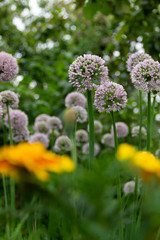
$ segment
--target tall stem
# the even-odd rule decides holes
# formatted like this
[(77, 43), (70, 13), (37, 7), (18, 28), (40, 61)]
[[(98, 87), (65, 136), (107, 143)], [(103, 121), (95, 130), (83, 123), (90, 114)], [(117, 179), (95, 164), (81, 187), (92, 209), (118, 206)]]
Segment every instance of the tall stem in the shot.
[(92, 91), (88, 90), (87, 90), (87, 95), (88, 105), (88, 109), (89, 125), (89, 170), (91, 167), (91, 165), (94, 159), (94, 144), (95, 140), (94, 125), (94, 117), (93, 106)]
[(152, 120), (151, 124), (153, 125), (154, 119), (154, 112), (156, 99), (156, 96), (153, 97), (152, 111), (152, 118), (151, 122)]
[(115, 121), (114, 116), (114, 114), (112, 110), (111, 112), (112, 122), (113, 126), (114, 136), (115, 150), (115, 154), (117, 152), (118, 144), (117, 134)]
[(76, 128), (77, 124), (75, 122), (75, 125), (73, 129), (72, 130), (71, 138), (72, 146), (71, 155), (72, 153), (72, 158), (76, 165), (77, 165), (77, 153), (76, 138)]
[[(15, 209), (15, 184), (13, 180), (11, 178), (10, 181), (10, 188), (11, 202), (11, 207), (14, 212)], [(13, 145), (12, 132), (10, 117), (9, 111), (9, 107), (7, 104), (7, 111), (8, 119), (9, 131), (10, 141), (10, 145)]]
[(151, 92), (149, 92), (148, 95), (148, 104), (147, 119), (147, 150), (150, 151), (151, 141), (151, 119), (152, 121), (151, 116)]
[(139, 90), (139, 150), (141, 150), (142, 144), (142, 135), (141, 131), (142, 127), (142, 92), (143, 91)]

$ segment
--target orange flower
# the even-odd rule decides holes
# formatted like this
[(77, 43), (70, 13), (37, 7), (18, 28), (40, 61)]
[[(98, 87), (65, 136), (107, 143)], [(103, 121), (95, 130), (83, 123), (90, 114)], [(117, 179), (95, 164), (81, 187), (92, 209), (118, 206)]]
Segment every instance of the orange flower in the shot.
[(75, 169), (75, 165), (74, 163), (69, 157), (65, 156), (60, 156), (53, 153), (49, 151), (47, 151), (41, 143), (21, 143), (15, 146), (6, 146), (0, 149), (0, 173), (5, 175), (15, 177), (13, 178), (18, 178), (20, 171), (24, 170), (35, 175), (36, 175), (36, 177), (43, 181), (45, 181), (49, 179), (49, 172), (61, 173), (66, 172), (70, 172), (74, 170)]

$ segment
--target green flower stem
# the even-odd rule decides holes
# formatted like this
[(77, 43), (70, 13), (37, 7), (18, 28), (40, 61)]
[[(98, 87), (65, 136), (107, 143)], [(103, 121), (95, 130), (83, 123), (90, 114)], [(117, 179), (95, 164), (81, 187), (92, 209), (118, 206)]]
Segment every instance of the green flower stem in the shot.
[(147, 120), (147, 151), (150, 151), (151, 143), (151, 121), (152, 123), (151, 114), (151, 92), (149, 92), (148, 95), (148, 105)]
[[(14, 212), (15, 209), (15, 184), (13, 180), (11, 178), (10, 181), (10, 191), (11, 203), (11, 207)], [(9, 112), (9, 107), (7, 104), (7, 111), (8, 119), (9, 131), (10, 141), (10, 145), (13, 145), (12, 132), (10, 117)]]
[[(117, 177), (117, 195), (119, 200), (121, 211), (123, 211), (122, 204), (121, 189), (121, 187), (120, 172), (118, 168)], [(114, 136), (115, 150), (115, 154), (116, 154), (118, 146), (118, 141), (116, 127), (114, 115), (114, 113), (115, 112), (111, 111), (112, 122), (113, 126)], [(124, 236), (123, 229), (123, 219), (121, 216), (120, 221), (120, 230), (119, 228), (120, 239), (123, 240), (123, 234)]]
[(153, 97), (152, 111), (152, 123), (153, 125), (154, 117), (154, 112), (156, 99), (156, 96)]
[(8, 201), (7, 190), (6, 179), (3, 175), (2, 179), (3, 185), (4, 194), (5, 206), (6, 210), (8, 207)]
[(75, 122), (74, 129), (73, 127), (71, 137), (72, 147), (71, 152), (72, 158), (76, 165), (77, 165), (77, 153), (76, 138), (76, 131), (77, 125)]
[(142, 92), (143, 91), (139, 90), (139, 150), (141, 150), (142, 146), (142, 131), (141, 133), (142, 125)]
[(94, 144), (95, 140), (94, 125), (94, 117), (93, 106), (93, 102), (92, 91), (88, 90), (87, 91), (87, 96), (88, 106), (88, 110), (89, 126), (89, 170), (91, 167), (92, 162), (93, 164), (94, 156)]
[(115, 154), (117, 152), (118, 144), (117, 134), (115, 121), (114, 117), (114, 113), (115, 112), (111, 111), (112, 122), (113, 126), (114, 136), (115, 150)]

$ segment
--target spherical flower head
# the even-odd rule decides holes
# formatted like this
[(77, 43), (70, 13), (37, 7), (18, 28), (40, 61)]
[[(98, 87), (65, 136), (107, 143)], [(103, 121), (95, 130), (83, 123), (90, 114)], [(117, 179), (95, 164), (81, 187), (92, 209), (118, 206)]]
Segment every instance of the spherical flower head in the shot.
[(95, 97), (94, 104), (99, 112), (104, 112), (118, 111), (125, 107), (126, 106), (127, 98), (127, 94), (122, 85), (112, 82), (106, 82), (106, 83), (102, 85), (97, 89), (95, 93)]
[(58, 152), (59, 153), (67, 152), (71, 150), (71, 140), (66, 136), (61, 136), (57, 138), (55, 142), (54, 151)]
[[(127, 124), (126, 124), (123, 122), (117, 122), (116, 125), (117, 136), (118, 138), (122, 138), (127, 136), (129, 132), (129, 128), (128, 128)], [(112, 124), (111, 131), (112, 136), (114, 133), (113, 129), (113, 125)]]
[(32, 143), (38, 142), (42, 143), (45, 148), (48, 148), (49, 144), (49, 140), (47, 136), (48, 135), (46, 135), (42, 133), (36, 133), (32, 135), (31, 135), (29, 139), (29, 142)]
[(86, 103), (86, 99), (84, 95), (81, 93), (77, 92), (74, 92), (70, 93), (66, 96), (65, 101), (65, 106), (68, 108), (75, 106), (78, 106), (85, 107)]
[(51, 131), (50, 127), (47, 122), (43, 121), (38, 121), (37, 123), (36, 121), (34, 126), (35, 132), (43, 133), (47, 135), (48, 135), (52, 132)]
[[(131, 133), (132, 137), (140, 136), (139, 135), (139, 126), (136, 126), (132, 128)], [(146, 128), (142, 127), (141, 129), (141, 133), (144, 137), (145, 136), (147, 135), (147, 131)]]
[(15, 59), (12, 55), (5, 52), (0, 52), (0, 82), (8, 82), (12, 80), (18, 73), (18, 66), (16, 58)]
[(114, 137), (111, 133), (108, 133), (104, 134), (101, 140), (101, 143), (105, 145), (105, 146), (109, 146), (114, 148), (115, 146), (114, 141)]
[(35, 119), (35, 122), (44, 121), (48, 122), (48, 121), (50, 118), (50, 116), (46, 114), (42, 114), (38, 115)]
[(87, 113), (86, 109), (80, 106), (76, 106), (71, 108), (72, 109), (75, 111), (76, 119), (77, 122), (83, 123), (87, 121)]
[(48, 122), (50, 129), (60, 130), (64, 127), (62, 127), (62, 123), (60, 119), (58, 117), (52, 116), (51, 116), (48, 121)]
[(158, 61), (150, 60), (146, 60), (142, 62), (141, 62), (135, 66), (131, 72), (131, 80), (134, 85), (137, 89), (142, 90), (146, 92), (153, 91), (154, 93), (158, 91), (160, 91), (160, 64)]
[(83, 143), (88, 141), (88, 132), (82, 129), (78, 130), (76, 132), (76, 141), (79, 143)]
[(130, 55), (127, 61), (127, 69), (130, 73), (132, 70), (137, 64), (146, 60), (151, 60), (152, 58), (150, 55), (142, 52), (137, 52), (135, 53)]
[[(95, 134), (101, 134), (103, 129), (103, 126), (100, 121), (96, 120), (94, 120), (94, 126)], [(88, 130), (89, 132), (89, 124), (87, 128)]]
[(103, 83), (108, 80), (108, 68), (104, 66), (105, 62), (101, 57), (95, 55), (87, 54), (82, 55), (84, 56), (80, 56), (70, 65), (69, 70), (69, 82), (74, 86), (72, 87), (77, 87), (78, 90), (83, 92), (87, 90), (91, 90), (98, 87), (96, 86), (99, 85)]
[(135, 192), (135, 181), (130, 181), (126, 183), (125, 183), (123, 187), (123, 192), (126, 194), (130, 194)]
[[(83, 146), (82, 151), (82, 153), (86, 155), (89, 154), (89, 143), (85, 143)], [(96, 143), (94, 145), (94, 156), (97, 156), (99, 154), (100, 150), (100, 146)]]
[[(28, 124), (28, 118), (26, 114), (24, 112), (20, 110), (10, 110), (9, 114), (10, 118), (11, 126), (12, 129), (21, 129), (27, 126)], [(9, 127), (8, 122), (8, 115), (6, 115), (4, 119), (5, 124), (8, 128)]]
[(2, 107), (6, 108), (7, 105), (12, 108), (17, 108), (18, 106), (19, 100), (17, 94), (12, 91), (8, 90), (0, 92), (0, 103)]
[(28, 141), (29, 139), (29, 131), (27, 127), (22, 127), (24, 128), (16, 129), (12, 129), (12, 137), (15, 143), (24, 142)]

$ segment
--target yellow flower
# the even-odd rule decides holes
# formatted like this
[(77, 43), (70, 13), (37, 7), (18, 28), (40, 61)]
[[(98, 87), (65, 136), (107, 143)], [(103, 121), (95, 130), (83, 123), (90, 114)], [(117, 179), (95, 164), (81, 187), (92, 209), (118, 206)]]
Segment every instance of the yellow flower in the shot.
[(160, 171), (160, 162), (154, 155), (149, 152), (141, 151), (137, 151), (137, 152), (134, 156), (132, 160), (135, 165), (144, 171), (150, 173), (158, 173), (156, 172)]
[(132, 146), (126, 143), (122, 143), (124, 144), (119, 145), (117, 153), (117, 158), (119, 161), (130, 160), (128, 161), (132, 164), (130, 165), (133, 166), (137, 167), (141, 170), (142, 176), (144, 180), (148, 180), (151, 176), (155, 175), (159, 177), (160, 177), (160, 160), (156, 158), (153, 154), (147, 151), (136, 151), (136, 149)]
[(131, 145), (127, 143), (123, 143), (119, 145), (116, 156), (119, 161), (123, 161), (128, 160), (132, 158), (133, 158), (134, 154), (136, 153), (136, 149)]
[[(70, 172), (74, 170), (75, 169), (75, 165), (74, 163), (69, 157), (65, 156), (60, 156), (53, 153), (49, 151), (47, 151), (41, 143), (21, 143), (15, 146), (6, 146), (0, 149), (0, 173), (9, 176), (13, 176), (11, 177), (17, 178), (24, 169), (26, 172), (34, 174), (36, 177), (43, 181), (45, 181), (49, 179), (49, 172), (61, 173), (66, 172)], [(3, 168), (1, 167), (3, 164)]]

